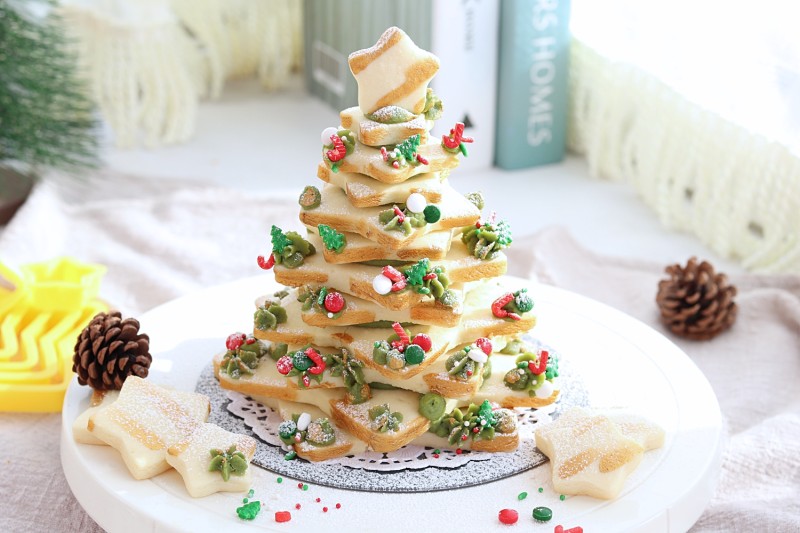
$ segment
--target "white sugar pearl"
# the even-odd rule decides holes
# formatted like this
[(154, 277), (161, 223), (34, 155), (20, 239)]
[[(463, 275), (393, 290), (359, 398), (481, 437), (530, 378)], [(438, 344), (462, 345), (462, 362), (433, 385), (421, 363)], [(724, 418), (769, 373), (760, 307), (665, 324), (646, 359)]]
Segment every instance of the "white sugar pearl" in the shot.
[(427, 205), (427, 201), (425, 197), (421, 194), (416, 192), (409, 195), (406, 202), (406, 206), (410, 212), (415, 213), (422, 213)]
[(473, 347), (468, 354), (469, 358), (478, 363), (486, 363), (488, 357), (483, 351), (476, 347)]
[(543, 399), (549, 398), (553, 394), (554, 388), (550, 381), (545, 380), (539, 388), (535, 390), (535, 393), (538, 398)]
[(373, 289), (380, 295), (385, 295), (390, 293), (393, 284), (392, 280), (382, 274), (378, 274), (373, 280)]
[(308, 412), (303, 412), (299, 417), (296, 425), (299, 431), (305, 431), (308, 427), (311, 421), (311, 416)]
[(334, 313), (330, 312), (328, 312), (327, 315), (328, 318), (331, 319), (334, 317)]
[(321, 134), (321, 141), (323, 145), (327, 145), (331, 144), (331, 136), (338, 134), (338, 129), (334, 127), (328, 127), (323, 130)]

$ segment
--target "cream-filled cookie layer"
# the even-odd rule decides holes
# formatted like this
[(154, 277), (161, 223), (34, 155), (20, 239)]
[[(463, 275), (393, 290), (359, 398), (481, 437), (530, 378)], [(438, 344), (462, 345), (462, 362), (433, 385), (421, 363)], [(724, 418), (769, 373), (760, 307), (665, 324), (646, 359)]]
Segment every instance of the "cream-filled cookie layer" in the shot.
[(380, 213), (388, 209), (383, 207), (365, 208), (353, 211), (343, 191), (334, 185), (326, 184), (321, 191), (322, 199), (320, 206), (314, 209), (301, 211), (300, 220), (308, 226), (315, 227), (320, 224), (328, 225), (341, 232), (357, 233), (389, 249), (397, 250), (408, 245), (422, 236), (432, 232), (458, 228), (471, 225), (480, 219), (480, 211), (467, 199), (448, 185), (443, 185), (442, 201), (437, 205), (441, 213), (441, 217), (438, 221), (415, 228), (407, 235), (402, 231), (387, 230), (379, 218)]
[[(323, 253), (318, 253), (306, 257), (302, 265), (292, 269), (276, 264), (274, 268), (276, 282), (298, 288), (305, 285), (319, 286), (324, 285), (342, 292), (375, 302), (385, 309), (400, 310), (412, 307), (431, 298), (417, 293), (410, 289), (383, 295), (378, 294), (373, 287), (373, 279), (382, 272), (382, 267), (349, 263), (330, 267), (324, 259)], [(504, 275), (507, 265), (506, 255), (500, 253), (492, 260), (480, 260), (469, 254), (465, 244), (454, 240), (446, 260), (431, 262), (431, 268), (443, 267), (452, 284), (456, 284), (482, 280)], [(323, 245), (318, 236), (309, 234), (308, 239), (318, 250)]]

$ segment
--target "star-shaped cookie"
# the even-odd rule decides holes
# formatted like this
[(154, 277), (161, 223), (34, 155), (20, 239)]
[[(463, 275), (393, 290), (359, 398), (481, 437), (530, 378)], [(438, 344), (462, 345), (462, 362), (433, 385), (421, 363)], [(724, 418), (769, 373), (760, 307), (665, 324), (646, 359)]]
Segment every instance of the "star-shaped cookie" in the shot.
[(642, 443), (648, 446), (660, 444), (657, 440), (636, 439), (625, 435), (610, 417), (594, 414), (580, 408), (573, 408), (560, 416), (555, 422), (539, 428), (536, 432), (536, 445), (551, 460), (553, 488), (560, 493), (574, 495), (581, 494), (603, 499), (612, 499), (620, 493), (627, 478), (640, 463), (645, 449)]
[(390, 105), (401, 107), (415, 114), (422, 113), (425, 104), (427, 85), (439, 69), (439, 61), (436, 56), (418, 47), (405, 32), (396, 27), (391, 27), (385, 31), (374, 46), (350, 54), (348, 61), (351, 70), (358, 84), (358, 103), (363, 113), (368, 114)]
[[(204, 497), (217, 492), (246, 492), (252, 484), (252, 476), (249, 464), (256, 450), (256, 441), (251, 437), (230, 432), (212, 424), (200, 424), (195, 431), (184, 439), (170, 446), (166, 456), (166, 461), (179, 472), (183, 479), (188, 493), (195, 498)], [(223, 472), (224, 464), (215, 469), (211, 468), (213, 457), (212, 450), (218, 451), (224, 461), (230, 462), (233, 456), (239, 452), (243, 455), (245, 463), (244, 470), (232, 468), (232, 464), (228, 465), (227, 480)]]
[(147, 479), (169, 469), (166, 459), (167, 448), (191, 435), (208, 417), (210, 406), (208, 398), (200, 394), (187, 392), (176, 393), (163, 388), (135, 376), (128, 376), (116, 401), (106, 408), (98, 411), (91, 415), (87, 424), (89, 431), (99, 439), (119, 451), (132, 476), (136, 479)]

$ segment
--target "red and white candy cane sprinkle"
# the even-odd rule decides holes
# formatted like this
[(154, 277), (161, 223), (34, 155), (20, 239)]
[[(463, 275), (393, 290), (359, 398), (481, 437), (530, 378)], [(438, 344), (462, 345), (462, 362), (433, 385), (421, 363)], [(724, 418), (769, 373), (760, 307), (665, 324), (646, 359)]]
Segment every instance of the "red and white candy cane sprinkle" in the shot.
[(346, 153), (346, 148), (341, 138), (337, 135), (332, 135), (331, 138), (334, 148), (326, 152), (326, 155), (331, 162), (337, 162), (341, 160), (345, 157)]
[(406, 346), (411, 343), (410, 339), (408, 335), (402, 326), (398, 321), (392, 324), (393, 329), (398, 336), (400, 341)]
[(521, 320), (521, 317), (517, 314), (503, 309), (504, 306), (511, 302), (514, 298), (513, 293), (506, 293), (495, 300), (492, 304), (491, 309), (494, 316), (498, 318), (510, 318), (514, 320)]
[(260, 255), (257, 258), (257, 262), (259, 267), (265, 270), (268, 270), (273, 267), (275, 263), (275, 259), (274, 254), (270, 254), (269, 259), (265, 259), (265, 257)]

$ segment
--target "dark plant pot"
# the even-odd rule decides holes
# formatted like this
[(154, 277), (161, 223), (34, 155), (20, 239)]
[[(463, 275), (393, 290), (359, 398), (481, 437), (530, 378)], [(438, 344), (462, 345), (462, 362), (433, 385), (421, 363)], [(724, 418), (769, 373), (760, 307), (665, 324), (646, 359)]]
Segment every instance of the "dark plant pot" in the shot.
[(26, 201), (32, 189), (34, 183), (36, 179), (34, 175), (22, 173), (12, 168), (0, 165), (0, 225), (4, 225), (8, 223), (22, 204)]

